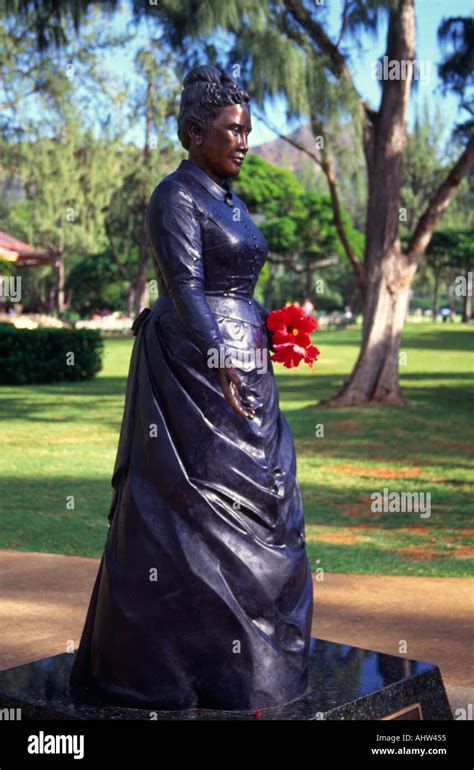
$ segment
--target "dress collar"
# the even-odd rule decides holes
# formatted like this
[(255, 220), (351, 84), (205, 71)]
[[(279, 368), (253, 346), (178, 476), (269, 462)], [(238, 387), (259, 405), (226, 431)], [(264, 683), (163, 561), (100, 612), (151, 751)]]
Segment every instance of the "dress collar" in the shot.
[(192, 174), (214, 197), (220, 200), (225, 201), (228, 205), (233, 206), (232, 194), (232, 190), (229, 184), (225, 180), (222, 187), (204, 172), (197, 164), (192, 161), (187, 159), (183, 159), (180, 164), (177, 170), (180, 171), (185, 171)]

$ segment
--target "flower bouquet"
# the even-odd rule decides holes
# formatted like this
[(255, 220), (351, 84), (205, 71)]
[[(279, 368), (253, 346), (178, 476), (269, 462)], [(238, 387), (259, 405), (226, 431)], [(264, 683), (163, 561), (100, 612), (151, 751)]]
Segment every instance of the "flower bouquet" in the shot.
[(312, 369), (315, 361), (320, 353), (319, 349), (311, 343), (310, 334), (318, 328), (318, 321), (312, 316), (307, 314), (300, 305), (291, 304), (283, 308), (269, 312), (266, 323), (267, 328), (272, 334), (271, 348), (276, 352), (270, 356), (271, 360), (282, 364), (288, 368), (297, 367), (303, 359)]

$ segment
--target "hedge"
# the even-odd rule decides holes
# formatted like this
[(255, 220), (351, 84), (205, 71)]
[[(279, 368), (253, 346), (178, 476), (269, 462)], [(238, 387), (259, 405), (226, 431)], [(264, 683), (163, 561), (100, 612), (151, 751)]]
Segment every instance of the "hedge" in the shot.
[(16, 384), (47, 383), (91, 379), (102, 367), (103, 341), (99, 330), (42, 328), (33, 330), (18, 329), (8, 324), (0, 324), (0, 384)]

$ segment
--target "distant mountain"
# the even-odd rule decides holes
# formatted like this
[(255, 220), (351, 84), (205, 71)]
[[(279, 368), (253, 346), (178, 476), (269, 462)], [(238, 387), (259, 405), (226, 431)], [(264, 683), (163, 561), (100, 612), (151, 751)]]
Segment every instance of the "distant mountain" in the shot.
[[(258, 155), (272, 165), (281, 166), (290, 170), (304, 183), (306, 181), (310, 183), (320, 176), (320, 170), (308, 155), (294, 147), (284, 140), (279, 138), (274, 139), (251, 148), (248, 153)], [(315, 138), (309, 125), (299, 127), (287, 136), (312, 152), (319, 158), (320, 152), (315, 143)], [(349, 126), (342, 126), (338, 139), (338, 145), (347, 147), (351, 147), (355, 144)]]
[[(251, 148), (252, 153), (260, 156), (265, 160), (270, 163), (277, 166), (282, 165), (295, 171), (300, 166), (302, 158), (306, 158), (305, 164), (309, 158), (303, 154), (284, 140), (276, 137), (275, 139), (256, 146)], [(296, 130), (289, 134), (289, 138), (308, 148), (310, 151), (314, 150), (314, 138), (309, 126), (300, 126)]]

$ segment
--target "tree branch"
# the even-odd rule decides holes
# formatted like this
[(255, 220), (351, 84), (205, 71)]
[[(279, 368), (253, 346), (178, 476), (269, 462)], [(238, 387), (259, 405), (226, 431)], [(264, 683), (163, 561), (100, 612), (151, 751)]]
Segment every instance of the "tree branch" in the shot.
[(346, 254), (354, 270), (357, 283), (363, 299), (365, 288), (365, 284), (363, 268), (349, 241), (342, 219), (341, 210), (335, 174), (329, 154), (326, 148), (326, 142), (322, 126), (317, 120), (315, 116), (312, 116), (312, 128), (314, 135), (321, 135), (323, 140), (323, 146), (321, 150), (321, 167), (326, 177), (329, 189), (334, 217), (334, 221), (339, 238)]
[(474, 160), (474, 136), (471, 137), (466, 147), (456, 163), (440, 185), (430, 201), (427, 208), (419, 220), (407, 250), (407, 256), (410, 263), (416, 263), (420, 261), (430, 241), (436, 226), (442, 214), (449, 204), (462, 180), (467, 174)]
[[(344, 80), (356, 96), (362, 123), (363, 143), (365, 155), (369, 173), (373, 165), (374, 139), (374, 130), (378, 117), (377, 111), (373, 110), (368, 103), (362, 99), (355, 86), (346, 62), (339, 50), (338, 45), (332, 42), (321, 25), (313, 19), (309, 12), (302, 4), (301, 0), (283, 0), (284, 5), (293, 18), (305, 31), (309, 37), (319, 50), (326, 54), (331, 65), (333, 73)], [(343, 11), (343, 17), (338, 44), (344, 31), (346, 22), (347, 4), (345, 3)], [(296, 32), (293, 31), (291, 36), (296, 40)], [(286, 32), (290, 33), (287, 25)]]
[(327, 152), (324, 148), (326, 143), (321, 125), (318, 123), (313, 115), (312, 120), (312, 128), (314, 135), (321, 135), (323, 139), (323, 148), (321, 151), (321, 158), (301, 144), (293, 139), (283, 134), (258, 110), (254, 110), (259, 118), (281, 139), (310, 157), (322, 170), (325, 175), (328, 184), (332, 205), (334, 217), (334, 221), (339, 238), (347, 256), (354, 270), (359, 290), (361, 293), (361, 299), (363, 300), (365, 289), (363, 266), (354, 251), (348, 239), (342, 219), (335, 174)]
[(330, 39), (320, 24), (313, 19), (309, 12), (303, 5), (300, 0), (283, 0), (285, 6), (294, 19), (302, 26), (319, 49), (327, 55), (333, 66), (333, 71), (337, 76), (345, 78), (352, 87), (354, 87), (347, 65), (344, 58), (335, 44)]
[(309, 267), (311, 271), (339, 263), (339, 259), (337, 255), (318, 260), (305, 265), (299, 268), (295, 263), (291, 261), (296, 255), (291, 255), (287, 256), (283, 255), (278, 255), (282, 257), (280, 258), (270, 255), (269, 254), (268, 261), (272, 264), (283, 265), (295, 273), (302, 274), (307, 272)]
[(309, 12), (303, 5), (301, 0), (283, 0), (285, 7), (294, 19), (307, 33), (319, 50), (326, 54), (332, 66), (332, 70), (335, 75), (345, 80), (350, 87), (357, 96), (368, 120), (373, 113), (370, 108), (362, 99), (356, 89), (346, 62), (339, 50), (338, 46), (332, 42), (320, 24), (313, 19)]
[(272, 264), (278, 265), (282, 265), (286, 267), (293, 272), (297, 274), (301, 274), (305, 272), (305, 267), (297, 267), (295, 263), (291, 260), (298, 255), (287, 255), (289, 256), (282, 255), (278, 258), (268, 253), (268, 261)]
[(349, 10), (350, 0), (344, 0), (344, 4), (342, 12), (341, 26), (336, 44), (335, 44), (338, 49), (344, 35), (347, 23), (347, 15)]

